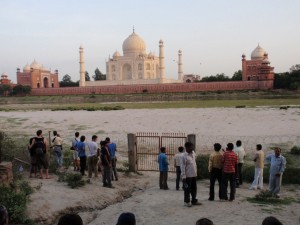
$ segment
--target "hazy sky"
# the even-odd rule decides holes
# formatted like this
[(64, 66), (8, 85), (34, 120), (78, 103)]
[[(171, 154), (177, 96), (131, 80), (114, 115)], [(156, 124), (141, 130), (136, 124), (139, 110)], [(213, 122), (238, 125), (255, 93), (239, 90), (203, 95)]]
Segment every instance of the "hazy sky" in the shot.
[(248, 59), (258, 43), (269, 53), (269, 59), (276, 72), (287, 72), (292, 65), (300, 63), (300, 0), (254, 0), (250, 1), (232, 0), (153, 0), (149, 1), (139, 0), (88, 0), (84, 1), (66, 0), (0, 0), (0, 74), (7, 72), (11, 80), (16, 82), (16, 67), (22, 68), (35, 59), (53, 72), (55, 68), (59, 70), (59, 81), (66, 74), (70, 75), (73, 81), (79, 80), (79, 46), (83, 45), (85, 53), (85, 66), (91, 77), (97, 67), (105, 74), (105, 60), (117, 50), (122, 54), (122, 43), (132, 32), (133, 25), (137, 34), (144, 39), (147, 47), (147, 53), (152, 50), (157, 56), (159, 52), (158, 43), (160, 39), (164, 39), (165, 51), (166, 78), (177, 78), (177, 65), (178, 51), (181, 47), (183, 54), (183, 68), (184, 74), (199, 74), (203, 77), (220, 73), (224, 73), (229, 76), (241, 68), (241, 56), (244, 52)]

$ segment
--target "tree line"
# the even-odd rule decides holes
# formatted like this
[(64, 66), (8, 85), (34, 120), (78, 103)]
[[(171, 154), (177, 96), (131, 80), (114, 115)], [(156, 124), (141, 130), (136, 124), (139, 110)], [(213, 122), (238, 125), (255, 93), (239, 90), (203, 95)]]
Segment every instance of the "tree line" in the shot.
[[(61, 81), (59, 83), (60, 87), (78, 87), (79, 85), (79, 80), (74, 82), (71, 77), (71, 76), (67, 74), (63, 76)], [(106, 80), (106, 75), (102, 73), (99, 69), (100, 68), (96, 68), (92, 77), (95, 80), (93, 81)], [(89, 74), (86, 70), (85, 73), (85, 80), (87, 81), (91, 81), (91, 79)]]

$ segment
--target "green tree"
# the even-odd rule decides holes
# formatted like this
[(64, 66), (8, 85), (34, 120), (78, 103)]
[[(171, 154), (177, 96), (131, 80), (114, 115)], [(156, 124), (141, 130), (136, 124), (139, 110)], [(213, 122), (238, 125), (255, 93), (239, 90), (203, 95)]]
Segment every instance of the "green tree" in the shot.
[(208, 77), (203, 77), (201, 80), (201, 82), (211, 82), (226, 81), (230, 81), (230, 78), (223, 73), (219, 74), (217, 74), (214, 76), (212, 75)]
[(290, 72), (299, 71), (300, 71), (300, 64), (296, 64), (294, 65), (290, 68)]
[(242, 80), (242, 72), (243, 71), (239, 70), (235, 72), (232, 77), (231, 80), (235, 81), (239, 81)]
[(105, 74), (101, 74), (103, 73), (97, 68), (96, 67), (95, 73), (96, 74), (92, 76), (94, 80), (94, 81), (101, 80), (106, 80), (106, 75)]
[(31, 93), (31, 86), (15, 85), (17, 86), (13, 87), (12, 92), (13, 95), (26, 95)]
[(86, 81), (90, 81), (90, 77), (88, 72), (86, 70), (85, 73), (85, 79)]
[(8, 84), (4, 84), (0, 85), (0, 95), (6, 96), (10, 94), (11, 90), (11, 86)]
[(72, 82), (71, 76), (67, 74), (63, 76), (62, 81), (65, 82)]

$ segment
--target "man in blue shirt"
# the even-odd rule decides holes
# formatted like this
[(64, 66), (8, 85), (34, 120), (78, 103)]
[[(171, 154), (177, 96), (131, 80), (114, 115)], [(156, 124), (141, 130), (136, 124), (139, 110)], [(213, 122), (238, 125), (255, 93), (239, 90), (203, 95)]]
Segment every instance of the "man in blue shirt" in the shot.
[(161, 147), (160, 150), (160, 154), (158, 155), (159, 171), (160, 171), (159, 182), (160, 189), (168, 190), (169, 189), (167, 184), (168, 172), (168, 161), (166, 153), (166, 149), (165, 147)]
[(280, 192), (281, 183), (282, 179), (282, 175), (285, 169), (286, 165), (286, 159), (281, 154), (281, 150), (278, 146), (274, 149), (274, 153), (270, 154), (267, 157), (266, 155), (265, 161), (268, 163), (270, 163), (270, 168), (269, 187), (269, 191), (275, 195), (277, 197), (279, 197), (278, 193)]

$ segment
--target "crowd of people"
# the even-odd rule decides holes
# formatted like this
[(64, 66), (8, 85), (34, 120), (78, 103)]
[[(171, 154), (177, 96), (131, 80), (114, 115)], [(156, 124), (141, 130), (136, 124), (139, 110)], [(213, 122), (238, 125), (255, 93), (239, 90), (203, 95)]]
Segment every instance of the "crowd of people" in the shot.
[[(209, 196), (208, 200), (213, 201), (215, 200), (215, 184), (217, 180), (219, 187), (218, 196), (221, 201), (234, 201), (235, 197), (236, 189), (243, 185), (243, 177), (242, 168), (246, 154), (242, 144), (241, 140), (237, 140), (235, 147), (233, 143), (227, 143), (226, 150), (222, 149), (221, 144), (217, 143), (214, 144), (214, 152), (209, 157), (208, 169), (210, 176), (210, 181)], [(196, 155), (192, 142), (185, 142), (185, 152), (182, 146), (178, 147), (178, 152), (174, 158), (174, 166), (176, 170), (176, 190), (180, 190), (180, 180), (182, 180), (182, 188), (184, 191), (184, 205), (190, 207), (193, 205), (202, 205), (196, 198), (197, 194), (197, 174)], [(263, 172), (264, 164), (266, 163), (270, 164), (269, 190), (275, 197), (279, 198), (282, 176), (286, 166), (286, 161), (285, 157), (281, 155), (281, 150), (278, 146), (274, 148), (274, 153), (268, 154), (265, 158), (261, 143), (256, 145), (256, 152), (253, 159), (255, 165), (254, 178), (249, 190), (263, 189)], [(168, 190), (169, 188), (167, 183), (168, 173), (168, 168), (169, 164), (165, 147), (161, 147), (157, 162), (158, 160), (160, 174), (159, 179), (159, 185), (160, 189)], [(228, 194), (228, 182), (230, 186), (229, 197)]]
[[(102, 181), (104, 187), (114, 188), (111, 182), (113, 180), (118, 181), (118, 174), (116, 168), (117, 156), (116, 158), (117, 147), (116, 143), (112, 142), (109, 137), (106, 137), (104, 141), (97, 143), (98, 139), (97, 135), (93, 135), (90, 141), (86, 141), (86, 137), (83, 135), (80, 136), (79, 132), (75, 132), (75, 136), (72, 140), (70, 150), (73, 150), (73, 163), (74, 171), (79, 171), (84, 177), (86, 174), (86, 169), (88, 178), (98, 177), (98, 171), (102, 171)], [(37, 177), (49, 179), (49, 160), (47, 152), (48, 150), (48, 145), (47, 141), (43, 136), (42, 130), (38, 130), (35, 137), (30, 138), (28, 148), (30, 154), (31, 162), (30, 177)], [(53, 131), (53, 136), (50, 145), (50, 149), (56, 168), (61, 169), (63, 165), (63, 147), (62, 149), (63, 140), (57, 131)]]

